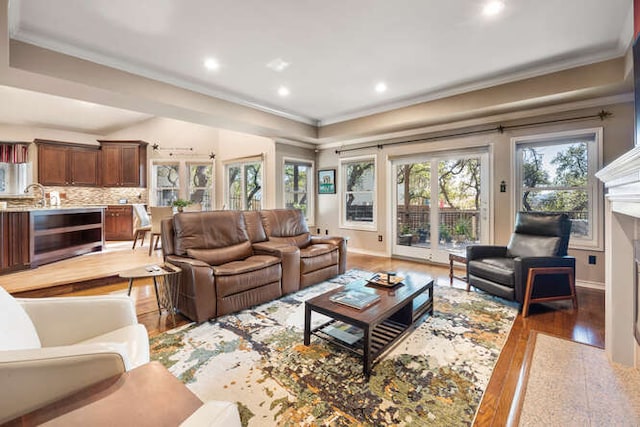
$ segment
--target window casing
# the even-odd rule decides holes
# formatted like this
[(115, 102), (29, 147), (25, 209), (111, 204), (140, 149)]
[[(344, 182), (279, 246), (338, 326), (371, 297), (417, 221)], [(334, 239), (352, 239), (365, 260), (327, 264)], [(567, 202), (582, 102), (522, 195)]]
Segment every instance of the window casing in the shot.
[(375, 156), (364, 156), (362, 157), (340, 159), (340, 195), (341, 199), (340, 208), (340, 223), (341, 227), (367, 230), (376, 230), (376, 160)]
[(283, 166), (283, 208), (289, 208), (300, 209), (304, 214), (308, 224), (314, 224), (313, 194), (314, 182), (314, 173), (313, 162), (303, 160), (289, 159), (285, 158)]
[(542, 135), (514, 138), (515, 168), (515, 211), (548, 212), (560, 212), (567, 213), (572, 222), (570, 248), (603, 250), (602, 186), (594, 175), (601, 165), (602, 141), (602, 128), (595, 128)]
[(237, 210), (258, 210), (262, 209), (263, 192), (263, 184), (264, 180), (263, 176), (264, 162), (260, 159), (229, 163), (225, 165), (225, 203), (226, 209)]

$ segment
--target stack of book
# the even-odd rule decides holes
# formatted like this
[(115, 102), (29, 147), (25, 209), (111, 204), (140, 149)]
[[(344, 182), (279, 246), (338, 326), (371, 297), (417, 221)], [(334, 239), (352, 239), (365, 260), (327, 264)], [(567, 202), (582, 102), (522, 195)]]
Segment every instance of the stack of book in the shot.
[(358, 309), (363, 309), (370, 306), (380, 300), (380, 295), (359, 290), (350, 289), (339, 292), (329, 298), (334, 302)]

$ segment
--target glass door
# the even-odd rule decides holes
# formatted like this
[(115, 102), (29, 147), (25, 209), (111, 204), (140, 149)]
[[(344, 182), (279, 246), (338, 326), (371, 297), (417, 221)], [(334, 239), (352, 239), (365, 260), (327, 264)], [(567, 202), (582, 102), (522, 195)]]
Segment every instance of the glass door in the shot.
[(399, 159), (392, 161), (393, 171), (393, 195), (394, 199), (393, 214), (393, 244), (392, 253), (396, 255), (427, 259), (437, 262), (448, 262), (448, 252), (463, 252), (468, 244), (484, 243), (489, 241), (488, 188), (488, 152), (469, 151)]

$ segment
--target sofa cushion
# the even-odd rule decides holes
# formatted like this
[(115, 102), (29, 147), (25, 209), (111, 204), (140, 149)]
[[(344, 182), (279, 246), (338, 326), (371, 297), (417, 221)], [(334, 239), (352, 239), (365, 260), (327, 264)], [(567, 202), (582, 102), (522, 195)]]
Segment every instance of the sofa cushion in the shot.
[(513, 233), (507, 247), (507, 254), (511, 257), (537, 257), (556, 256), (559, 251), (561, 243), (561, 237), (551, 236), (527, 235)]
[(195, 212), (183, 215), (178, 215), (174, 217), (175, 254), (183, 256), (187, 254), (187, 249), (214, 249), (225, 248), (249, 241), (244, 218), (241, 211), (212, 211), (210, 212)]
[(514, 260), (511, 258), (483, 258), (485, 259), (473, 260), (468, 261), (468, 270), (470, 275), (476, 276), (513, 288), (515, 285)]
[(19, 302), (0, 286), (0, 350), (17, 350), (37, 348), (41, 348), (41, 343), (34, 325), (30, 318)]
[(262, 223), (262, 219), (259, 211), (244, 211), (243, 214), (249, 239), (253, 243), (257, 243), (267, 241), (267, 236), (264, 228)]
[(241, 274), (259, 270), (275, 264), (279, 264), (280, 262), (279, 258), (268, 255), (255, 255), (241, 261), (236, 261), (225, 263), (225, 264), (213, 267), (214, 275), (217, 276), (227, 276)]
[(286, 245), (291, 246), (295, 246), (299, 248), (303, 248), (307, 247), (310, 243), (311, 239), (309, 233), (305, 233), (300, 235), (288, 237), (270, 237), (268, 241), (278, 244)]
[[(282, 275), (281, 263), (277, 262), (272, 264), (267, 263), (263, 263), (259, 269), (243, 272), (236, 266), (230, 266), (235, 272), (234, 274), (224, 275), (216, 275), (215, 280), (216, 292), (216, 296), (219, 301), (229, 296), (252, 290), (256, 292), (261, 292), (260, 288), (266, 285), (276, 283), (279, 289), (281, 288), (280, 283)], [(258, 265), (254, 263), (254, 268)], [(248, 294), (246, 297), (251, 298)]]
[(227, 247), (215, 249), (187, 249), (187, 255), (191, 257), (205, 262), (211, 265), (216, 266), (235, 261), (242, 260), (252, 255), (252, 249), (250, 241), (247, 241), (242, 243)]
[(300, 250), (300, 254), (301, 258), (305, 258), (314, 257), (334, 251), (338, 251), (338, 247), (332, 244), (314, 244)]
[[(325, 268), (333, 265), (337, 265), (338, 261), (338, 252), (339, 251), (335, 250), (324, 253), (300, 258), (300, 271), (302, 275), (308, 274), (310, 272)], [(302, 249), (301, 252), (302, 255)]]

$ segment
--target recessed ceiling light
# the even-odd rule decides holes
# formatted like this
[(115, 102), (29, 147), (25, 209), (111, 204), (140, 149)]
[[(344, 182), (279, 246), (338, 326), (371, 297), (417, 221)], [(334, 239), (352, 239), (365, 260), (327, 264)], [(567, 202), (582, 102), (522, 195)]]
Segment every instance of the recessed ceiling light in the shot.
[(282, 86), (278, 88), (278, 95), (282, 96), (280, 97), (285, 97), (289, 95), (290, 93), (289, 89), (287, 87), (283, 86)]
[(488, 2), (487, 2), (483, 8), (483, 14), (486, 16), (494, 16), (498, 14), (504, 9), (505, 5), (503, 1), (501, 0), (492, 0)]
[(220, 65), (218, 61), (216, 59), (212, 58), (206, 58), (204, 62), (204, 66), (209, 70), (213, 71), (219, 69)]
[(386, 83), (382, 82), (380, 82), (376, 84), (375, 89), (376, 92), (381, 93), (385, 92), (387, 90), (387, 86)]
[(287, 68), (290, 64), (289, 62), (285, 61), (281, 58), (277, 58), (273, 60), (266, 64), (267, 68), (269, 68), (277, 72), (281, 72)]

